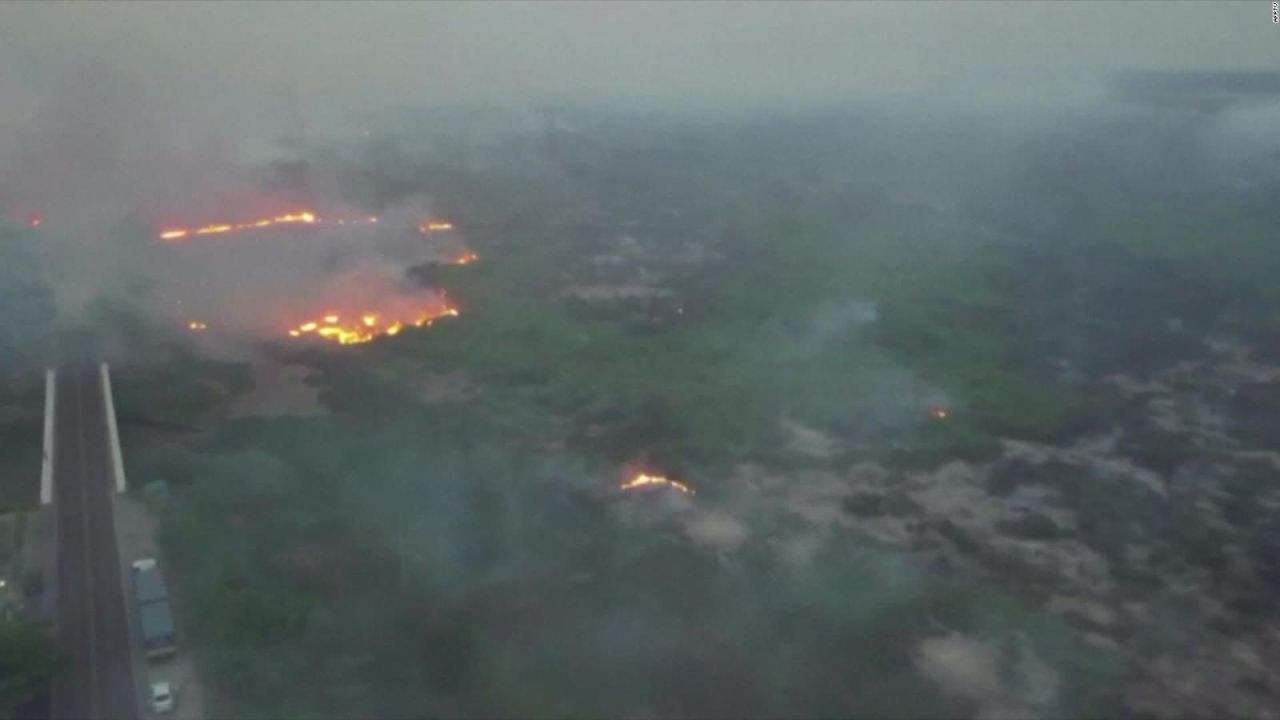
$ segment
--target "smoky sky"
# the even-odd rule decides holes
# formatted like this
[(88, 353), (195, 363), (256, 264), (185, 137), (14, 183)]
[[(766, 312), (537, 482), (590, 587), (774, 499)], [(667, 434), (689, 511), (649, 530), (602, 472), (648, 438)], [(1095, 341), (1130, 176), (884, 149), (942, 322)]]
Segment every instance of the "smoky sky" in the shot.
[[(1096, 69), (1270, 67), (1280, 64), (1280, 27), (1272, 25), (1269, 1), (1242, 2), (820, 3), (302, 3), (7, 3), (0, 7), (0, 83), (21, 105), (21, 87), (38, 89), (59, 68), (108, 63), (133, 76), (162, 98), (201, 114), (239, 114), (235, 121), (252, 124), (282, 94), (297, 95), (307, 111), (330, 111), (337, 107), (430, 103), (605, 99), (694, 107), (728, 103), (811, 103), (859, 97), (891, 97), (924, 93), (961, 98), (975, 91), (969, 78), (996, 72), (997, 84), (1008, 89), (1010, 73), (1068, 73)], [(1051, 74), (1038, 77), (1023, 92), (1056, 94)]]
[[(396, 109), (455, 105), (497, 106), (532, 116), (544, 105), (602, 103), (679, 112), (806, 108), (850, 102), (919, 103), (922, 119), (976, 110), (987, 130), (1007, 139), (1044, 119), (1057, 124), (1062, 104), (1102, 98), (1098, 72), (1115, 69), (1219, 69), (1280, 67), (1280, 28), (1272, 23), (1269, 1), (1244, 2), (882, 3), (616, 3), (231, 3), (0, 3), (0, 217), (45, 216), (45, 228), (76, 239), (60, 272), (64, 287), (86, 287), (119, 252), (108, 229), (129, 218), (157, 226), (251, 218), (296, 207), (261, 208), (255, 168), (279, 157), (281, 136), (293, 131), (365, 129), (362, 121)], [(1251, 132), (1267, 134), (1273, 108), (1238, 120)], [(935, 161), (946, 139), (934, 139), (923, 155)], [(1248, 156), (1256, 146), (1227, 148)], [(916, 172), (915, 183), (934, 174)]]

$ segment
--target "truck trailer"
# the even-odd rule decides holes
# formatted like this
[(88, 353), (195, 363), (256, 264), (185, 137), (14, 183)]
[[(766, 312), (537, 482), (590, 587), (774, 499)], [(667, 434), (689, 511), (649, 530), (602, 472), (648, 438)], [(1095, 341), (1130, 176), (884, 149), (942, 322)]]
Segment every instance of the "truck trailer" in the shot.
[(135, 560), (132, 565), (132, 582), (140, 637), (145, 657), (152, 659), (162, 658), (176, 653), (176, 636), (165, 584), (156, 561), (150, 558)]

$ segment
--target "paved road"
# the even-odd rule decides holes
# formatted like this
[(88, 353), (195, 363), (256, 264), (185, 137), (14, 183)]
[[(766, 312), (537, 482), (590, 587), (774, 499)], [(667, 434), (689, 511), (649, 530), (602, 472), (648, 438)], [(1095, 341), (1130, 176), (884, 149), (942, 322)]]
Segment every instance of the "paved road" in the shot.
[(114, 528), (112, 494), (114, 490), (102, 390), (96, 367), (64, 367), (58, 372), (55, 423), (54, 508), (57, 526), (57, 632), (60, 649), (68, 658), (67, 666), (53, 679), (52, 718), (75, 720), (134, 720), (138, 717), (128, 621)]

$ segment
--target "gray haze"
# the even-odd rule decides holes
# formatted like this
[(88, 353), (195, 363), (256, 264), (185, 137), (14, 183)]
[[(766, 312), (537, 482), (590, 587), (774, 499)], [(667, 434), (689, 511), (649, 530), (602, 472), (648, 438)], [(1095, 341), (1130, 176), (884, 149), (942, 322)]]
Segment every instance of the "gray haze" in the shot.
[(1280, 64), (1280, 51), (1265, 1), (1226, 3), (738, 3), (510, 3), (478, 4), (198, 3), (6, 4), (0, 11), (0, 35), (5, 71), (21, 84), (76, 62), (114, 64), (163, 97), (207, 112), (218, 104), (242, 109), (253, 121), (252, 107), (287, 88), (311, 105), (352, 104), (604, 98), (693, 106), (747, 102), (815, 103), (869, 96), (900, 96), (926, 92), (966, 97), (973, 88), (954, 86), (962, 79), (991, 72), (1072, 71), (1103, 68), (1256, 67)]
[[(1275, 470), (1280, 467), (1280, 295), (1272, 295), (1280, 176), (1280, 34), (1266, 0), (1235, 3), (171, 3), (0, 4), (0, 381), (26, 382), (38, 411), (42, 368), (81, 327), (117, 371), (131, 477), (164, 479), (174, 494), (163, 549), (179, 597), (196, 598), (210, 676), (230, 709), (253, 708), (263, 717), (844, 717), (962, 717), (1259, 716), (1280, 697), (1280, 621)], [(416, 316), (447, 301), (459, 319), (336, 353), (295, 329), (326, 314)], [(245, 223), (308, 209), (325, 221), (161, 242), (162, 229)], [(697, 495), (621, 491), (634, 470), (685, 478)], [(256, 602), (282, 619), (277, 637), (254, 631)], [(1040, 617), (1084, 615), (1080, 643)]]
[[(492, 116), (509, 132), (538, 133), (546, 106), (657, 110), (666, 114), (788, 113), (853, 103), (905, 110), (914, 125), (931, 117), (972, 118), (990, 140), (1009, 142), (1061, 121), (1066, 110), (1094, 112), (1106, 98), (1103, 70), (1268, 67), (1280, 66), (1280, 48), (1267, 3), (716, 3), (508, 3), (478, 4), (200, 3), (4, 4), (0, 11), (0, 213), (16, 219), (39, 213), (76, 243), (61, 264), (63, 307), (79, 306), (117, 265), (138, 266), (111, 242), (129, 221), (149, 226), (210, 222), (291, 209), (287, 204), (263, 205), (255, 174), (263, 164), (289, 155), (278, 143), (284, 135), (359, 137), (396, 112), (424, 108), (477, 107), (489, 114), (467, 114), (460, 124), (472, 132)], [(903, 134), (898, 153), (918, 164), (907, 171), (904, 192), (930, 197), (1000, 166), (1001, 160), (988, 150), (965, 158), (926, 129), (927, 148)], [(1247, 157), (1259, 147), (1249, 134), (1266, 136), (1272, 109), (1231, 116), (1215, 154)], [(918, 172), (937, 163), (948, 172)]]
[[(148, 205), (153, 215), (227, 187), (243, 187), (236, 161), (270, 159), (269, 144), (284, 131), (364, 130), (366, 119), (394, 109), (470, 104), (534, 114), (545, 104), (611, 104), (683, 113), (765, 108), (777, 112), (853, 102), (896, 103), (942, 111), (977, 110), (984, 115), (1006, 103), (1021, 110), (1095, 100), (1101, 92), (1096, 71), (1121, 68), (1208, 69), (1280, 66), (1280, 46), (1265, 1), (1235, 3), (655, 3), (340, 4), (336, 3), (7, 3), (0, 7), (0, 193), (10, 204), (68, 202), (84, 215), (90, 206)], [(1022, 117), (1002, 118), (1015, 130)]]

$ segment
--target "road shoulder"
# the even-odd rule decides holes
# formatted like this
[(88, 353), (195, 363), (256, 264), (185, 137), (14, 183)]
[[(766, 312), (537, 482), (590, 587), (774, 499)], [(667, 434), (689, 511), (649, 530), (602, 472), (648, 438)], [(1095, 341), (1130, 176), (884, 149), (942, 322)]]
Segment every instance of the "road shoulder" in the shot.
[[(177, 628), (178, 654), (165, 660), (149, 661), (143, 657), (136, 629), (136, 611), (130, 591), (129, 619), (134, 672), (145, 716), (150, 716), (148, 686), (152, 678), (167, 679), (178, 688), (174, 720), (201, 720), (204, 716), (204, 693), (181, 622), (181, 614), (175, 610), (174, 617)], [(162, 573), (167, 567), (158, 550), (155, 540), (157, 522), (155, 517), (142, 501), (128, 494), (114, 494), (117, 543), (120, 549), (121, 571), (125, 583), (130, 583), (129, 572), (130, 565), (135, 559), (149, 557), (159, 559)]]

